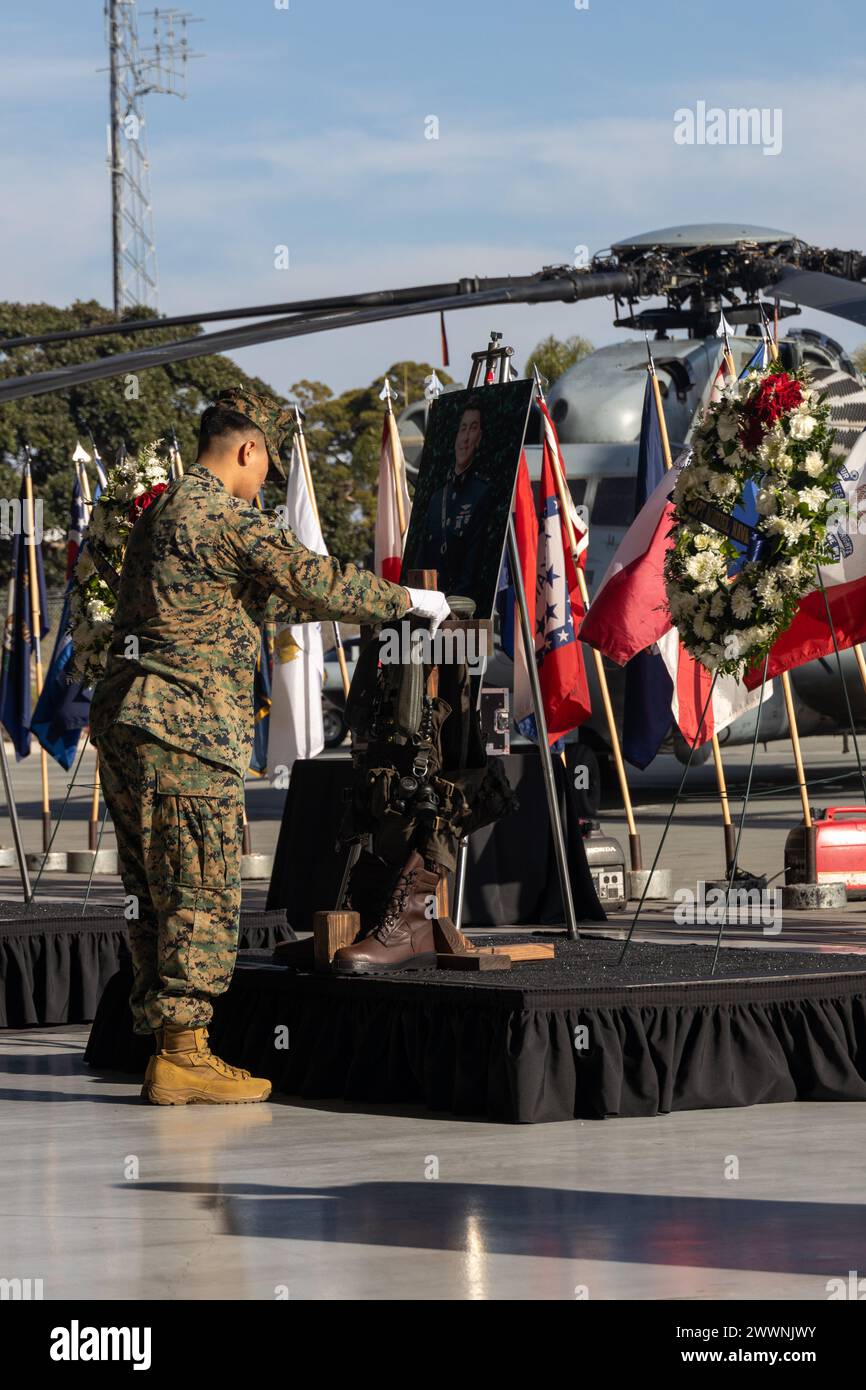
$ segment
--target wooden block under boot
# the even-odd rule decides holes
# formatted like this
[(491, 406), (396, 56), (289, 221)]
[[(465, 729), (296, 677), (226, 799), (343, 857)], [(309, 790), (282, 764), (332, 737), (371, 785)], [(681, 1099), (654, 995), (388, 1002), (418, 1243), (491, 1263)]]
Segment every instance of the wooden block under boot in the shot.
[(360, 932), (361, 926), (359, 913), (350, 911), (339, 911), (331, 910), (314, 913), (313, 926), (315, 970), (329, 970), (335, 953), (341, 947), (351, 944)]
[(438, 954), (454, 954), (458, 955), (475, 954), (476, 949), (473, 945), (456, 927), (449, 917), (445, 916), (433, 919), (433, 930), (434, 948)]
[(512, 963), (510, 957), (500, 953), (475, 951), (461, 954), (437, 953), (437, 968), (442, 969), (460, 971), (499, 971), (511, 969)]
[(555, 947), (551, 944), (512, 944), (480, 948), (476, 949), (494, 954), (507, 955), (513, 962), (550, 960), (555, 958)]

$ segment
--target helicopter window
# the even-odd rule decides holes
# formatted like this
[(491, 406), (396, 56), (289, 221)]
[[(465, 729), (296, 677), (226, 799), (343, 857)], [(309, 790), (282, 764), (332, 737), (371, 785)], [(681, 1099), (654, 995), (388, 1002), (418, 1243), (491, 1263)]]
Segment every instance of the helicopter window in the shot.
[(657, 371), (666, 373), (670, 378), (678, 399), (682, 402), (686, 400), (688, 394), (695, 384), (694, 378), (688, 363), (675, 359), (667, 359), (656, 364)]
[(602, 477), (598, 482), (591, 520), (593, 524), (627, 526), (631, 523), (634, 515), (635, 481), (634, 476)]
[(551, 413), (554, 424), (559, 425), (567, 416), (569, 408), (568, 403), (564, 398), (560, 398), (555, 403)]

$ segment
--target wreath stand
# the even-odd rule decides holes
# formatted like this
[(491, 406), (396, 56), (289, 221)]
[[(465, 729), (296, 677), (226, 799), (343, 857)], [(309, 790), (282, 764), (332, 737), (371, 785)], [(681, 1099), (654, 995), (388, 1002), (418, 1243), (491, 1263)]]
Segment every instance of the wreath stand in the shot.
[[(763, 662), (759, 702), (757, 708), (747, 778), (731, 861), (728, 870), (723, 909), (716, 940), (710, 975), (715, 974), (737, 868), (741, 841), (748, 812), (769, 662), (769, 651)], [(838, 674), (843, 693), (861, 784), (866, 800), (866, 780), (846, 681), (842, 668), (841, 657), (820, 564), (816, 570), (832, 639)], [(651, 868), (650, 877), (655, 870), (678, 806), (711, 702), (718, 675), (716, 671), (711, 684), (672, 805), (667, 817)], [(816, 831), (810, 815), (803, 822), (806, 873), (814, 873), (814, 880), (799, 886), (818, 889), (816, 865)], [(618, 963), (622, 964), (632, 940), (647, 894), (645, 887), (626, 936)], [(808, 811), (808, 800), (802, 760), (799, 756), (799, 739), (795, 738), (794, 743), (799, 789), (804, 799), (804, 811)], [(789, 717), (793, 706), (788, 703)], [(705, 522), (713, 524), (707, 516)]]

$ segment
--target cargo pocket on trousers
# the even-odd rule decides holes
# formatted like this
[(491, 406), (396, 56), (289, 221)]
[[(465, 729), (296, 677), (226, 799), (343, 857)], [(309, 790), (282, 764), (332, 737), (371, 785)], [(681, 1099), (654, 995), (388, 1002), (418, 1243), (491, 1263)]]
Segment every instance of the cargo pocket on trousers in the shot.
[(189, 888), (221, 889), (239, 884), (242, 825), (242, 781), (233, 774), (215, 769), (158, 768), (156, 774), (155, 822), (151, 839), (151, 854), (164, 865), (166, 882)]
[(155, 806), (150, 847), (155, 878), (154, 902), (158, 906), (160, 970), (164, 989), (171, 993), (217, 995), (228, 986), (236, 954), (241, 893), (240, 870), (243, 781), (232, 774), (197, 768), (157, 768)]

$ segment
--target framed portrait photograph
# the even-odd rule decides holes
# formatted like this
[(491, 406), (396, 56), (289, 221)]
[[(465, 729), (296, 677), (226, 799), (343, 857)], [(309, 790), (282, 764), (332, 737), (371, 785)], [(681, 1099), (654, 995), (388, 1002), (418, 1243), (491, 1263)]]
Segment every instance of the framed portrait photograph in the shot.
[(442, 394), (431, 407), (403, 556), (402, 577), (417, 569), (437, 570), (437, 587), (447, 594), (468, 596), (475, 601), (477, 616), (489, 618), (493, 611), (516, 478), (534, 387), (529, 379)]

